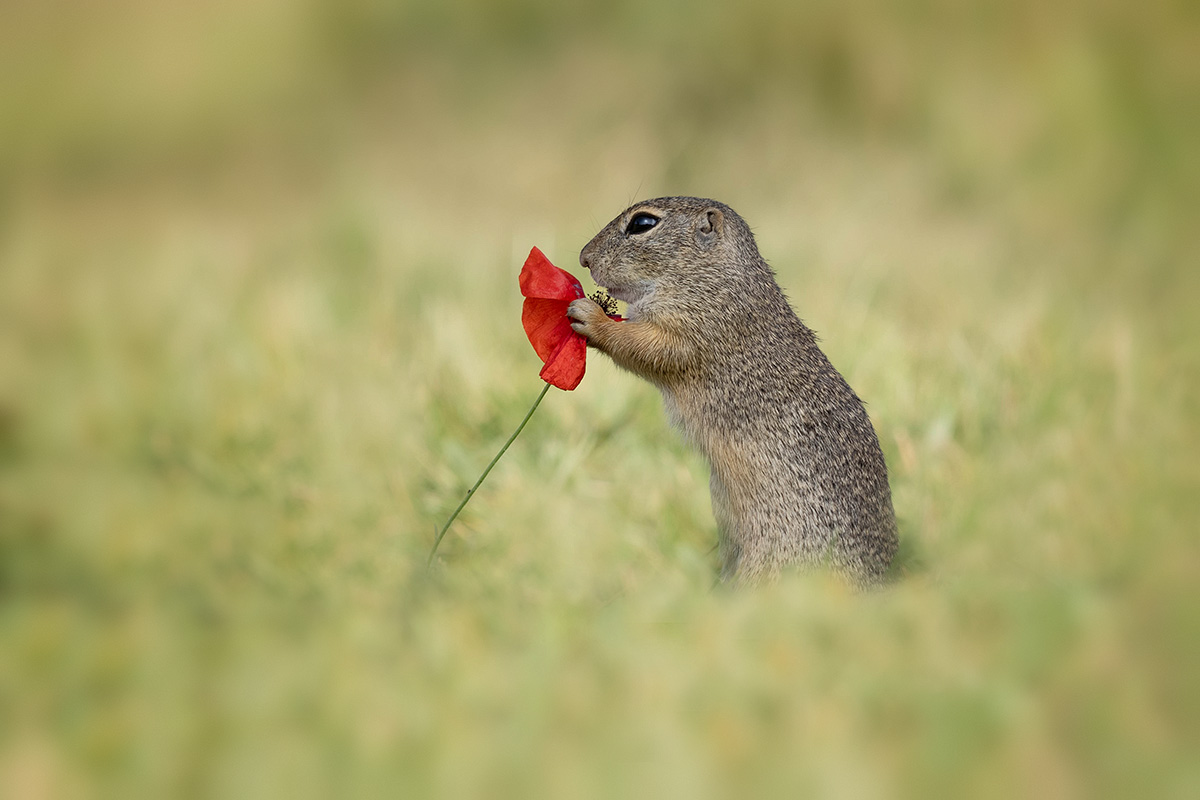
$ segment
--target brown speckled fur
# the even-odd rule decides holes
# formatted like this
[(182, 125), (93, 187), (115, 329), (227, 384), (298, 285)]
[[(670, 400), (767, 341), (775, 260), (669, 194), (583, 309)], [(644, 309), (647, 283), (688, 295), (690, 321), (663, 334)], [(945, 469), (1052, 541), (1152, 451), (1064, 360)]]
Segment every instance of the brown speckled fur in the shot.
[[(708, 199), (670, 196), (634, 204), (604, 228), (581, 252), (580, 260), (597, 283), (628, 304), (628, 322), (611, 321), (591, 298), (574, 301), (569, 310), (573, 328), (620, 366), (659, 387), (670, 419), (710, 459), (712, 507), (720, 528), (724, 578), (751, 581), (772, 577), (790, 565), (830, 565), (860, 584), (876, 583), (886, 571), (897, 548), (897, 534), (885, 463), (874, 430), (859, 398), (818, 348), (814, 334), (796, 316), (762, 256), (746, 223), (729, 207)], [(644, 212), (661, 220), (643, 234), (626, 232), (631, 219)]]

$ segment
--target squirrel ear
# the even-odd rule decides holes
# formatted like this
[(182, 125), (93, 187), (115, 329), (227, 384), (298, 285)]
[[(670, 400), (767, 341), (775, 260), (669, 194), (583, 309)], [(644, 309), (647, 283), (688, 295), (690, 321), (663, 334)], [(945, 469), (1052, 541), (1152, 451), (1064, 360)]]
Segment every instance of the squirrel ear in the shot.
[(708, 208), (702, 213), (697, 230), (699, 239), (706, 244), (712, 244), (723, 232), (724, 220), (722, 211), (717, 208)]

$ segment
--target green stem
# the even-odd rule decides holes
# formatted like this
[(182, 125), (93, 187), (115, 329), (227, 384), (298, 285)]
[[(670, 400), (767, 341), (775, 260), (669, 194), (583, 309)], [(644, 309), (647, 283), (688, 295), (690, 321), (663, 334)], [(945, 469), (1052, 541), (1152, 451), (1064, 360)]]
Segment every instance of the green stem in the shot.
[(485, 469), (476, 482), (468, 491), (462, 501), (441, 529), (437, 534), (427, 561), (427, 566), (430, 566), (440, 543), (450, 526), (498, 461), (521, 432), (548, 391), (551, 385), (547, 383), (518, 427)]

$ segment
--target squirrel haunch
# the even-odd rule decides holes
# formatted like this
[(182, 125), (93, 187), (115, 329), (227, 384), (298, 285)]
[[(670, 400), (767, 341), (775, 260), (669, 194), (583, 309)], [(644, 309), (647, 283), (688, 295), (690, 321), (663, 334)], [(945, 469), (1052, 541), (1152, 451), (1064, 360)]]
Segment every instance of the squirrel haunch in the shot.
[(611, 320), (592, 299), (577, 299), (568, 311), (574, 329), (621, 367), (658, 386), (670, 419), (710, 460), (713, 509), (721, 532), (722, 577), (748, 581), (773, 576), (789, 565), (828, 565), (865, 585), (880, 580), (897, 549), (897, 533), (885, 462), (873, 427), (859, 398), (819, 349), (814, 334), (797, 317), (759, 251), (749, 227), (731, 208), (709, 199), (670, 196), (636, 203), (611, 222), (583, 248), (579, 261), (611, 296), (627, 303), (626, 321)]

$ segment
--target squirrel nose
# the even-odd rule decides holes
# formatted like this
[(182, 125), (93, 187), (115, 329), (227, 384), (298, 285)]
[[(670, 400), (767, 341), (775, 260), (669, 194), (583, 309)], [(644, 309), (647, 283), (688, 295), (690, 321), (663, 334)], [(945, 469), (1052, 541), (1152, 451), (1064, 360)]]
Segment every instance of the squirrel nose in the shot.
[(591, 267), (590, 262), (587, 256), (584, 252), (581, 252), (579, 259), (581, 266), (590, 271)]

